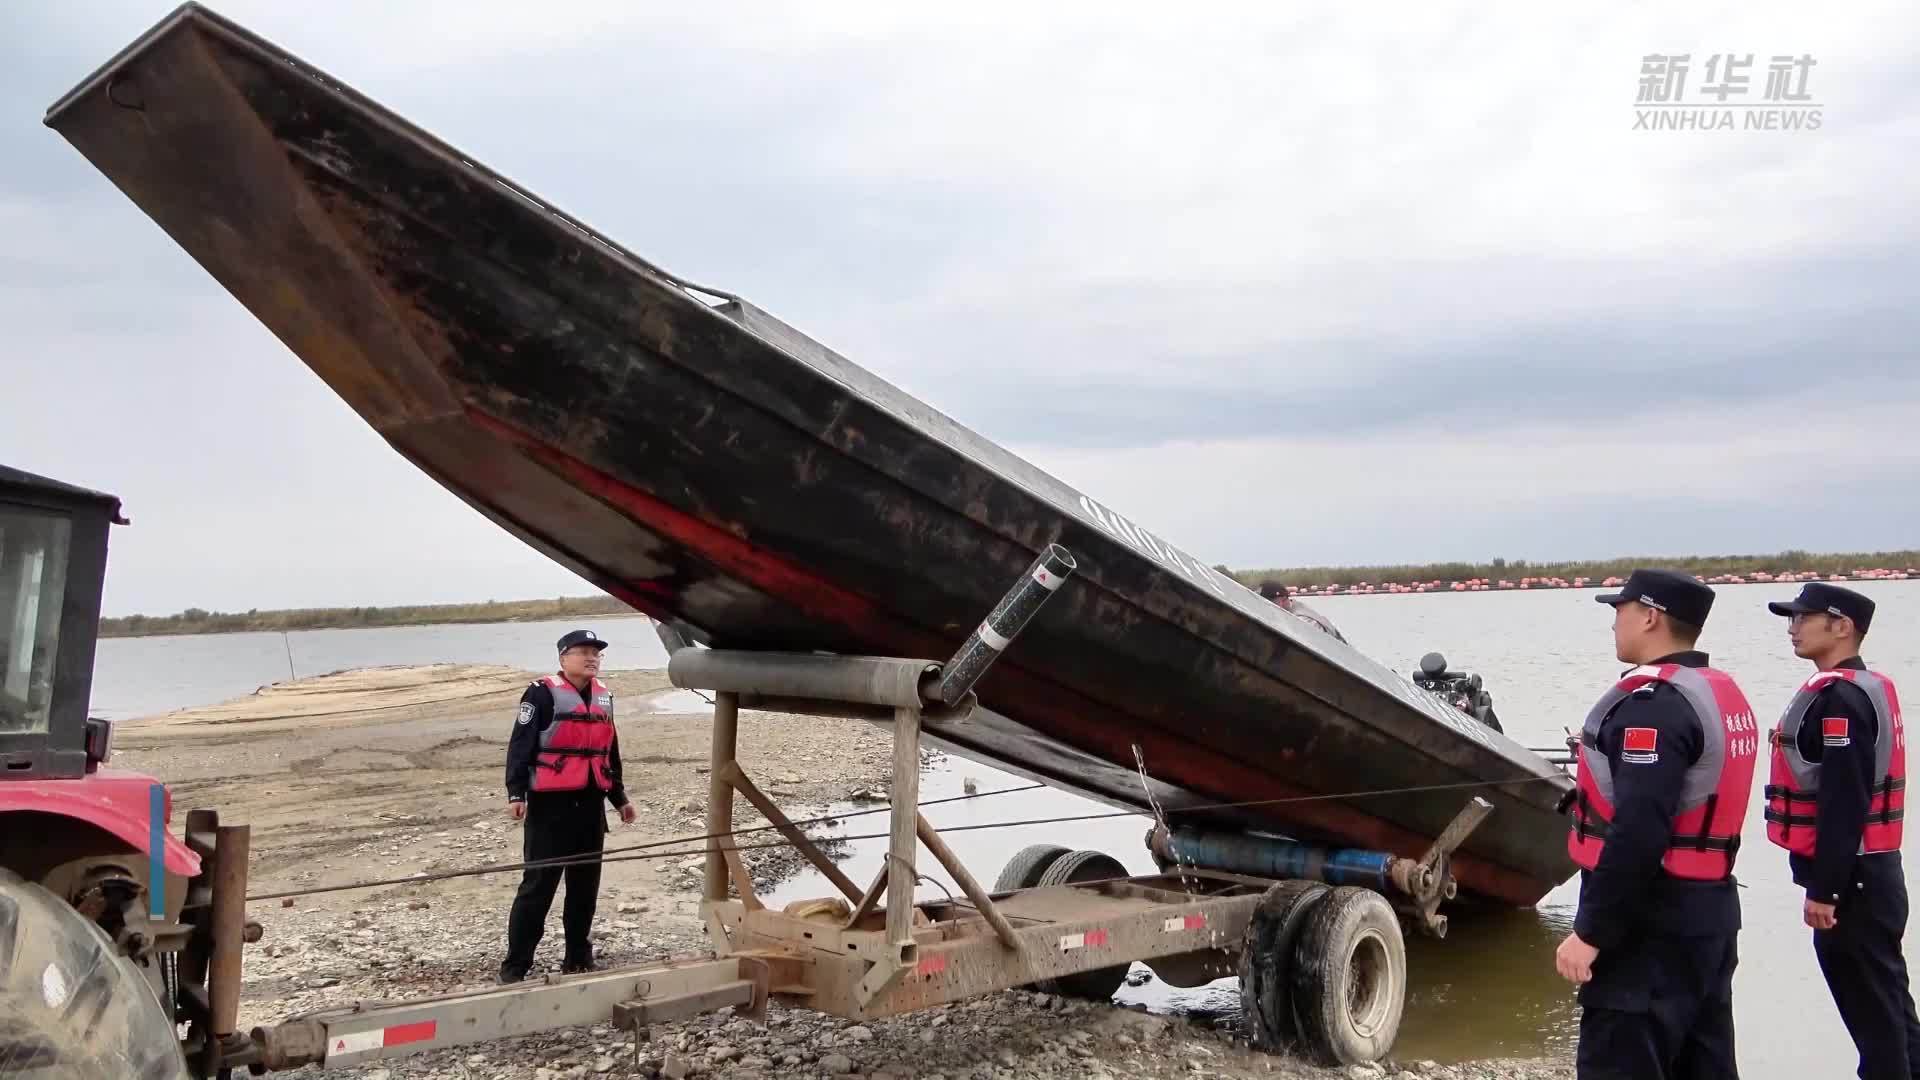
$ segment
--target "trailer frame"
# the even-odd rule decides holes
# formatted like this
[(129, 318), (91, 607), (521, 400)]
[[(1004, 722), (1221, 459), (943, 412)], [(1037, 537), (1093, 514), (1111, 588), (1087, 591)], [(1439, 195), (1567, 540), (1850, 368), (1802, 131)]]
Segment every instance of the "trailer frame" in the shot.
[[(634, 1033), (636, 1055), (653, 1025), (728, 1007), (747, 1017), (763, 1017), (770, 1001), (859, 1021), (939, 1006), (998, 991), (1142, 962), (1170, 985), (1192, 987), (1237, 974), (1249, 924), (1279, 879), (1190, 866), (1157, 873), (989, 892), (943, 841), (918, 808), (922, 718), (935, 713), (943, 724), (964, 723), (974, 704), (970, 694), (953, 706), (928, 700), (942, 668), (935, 662), (900, 658), (740, 652), (688, 647), (673, 651), (668, 674), (674, 686), (714, 693), (704, 882), (700, 913), (711, 954), (399, 1002), (368, 1002), (310, 1013), (252, 1033), (252, 1046), (227, 1056), (223, 1065), (348, 1067), (476, 1042), (607, 1021)], [(894, 752), (888, 849), (880, 872), (862, 889), (761, 791), (738, 760), (738, 714), (742, 705), (869, 720), (891, 726)], [(731, 827), (735, 795), (750, 803), (832, 883), (841, 895), (772, 908), (759, 900)], [(1418, 929), (1438, 898), (1453, 894), (1444, 857), (1492, 808), (1475, 798), (1455, 823), (1406, 879), (1428, 882), (1425, 901), (1401, 897), (1401, 917)], [(923, 902), (916, 899), (919, 848), (924, 846), (960, 887), (964, 896)]]

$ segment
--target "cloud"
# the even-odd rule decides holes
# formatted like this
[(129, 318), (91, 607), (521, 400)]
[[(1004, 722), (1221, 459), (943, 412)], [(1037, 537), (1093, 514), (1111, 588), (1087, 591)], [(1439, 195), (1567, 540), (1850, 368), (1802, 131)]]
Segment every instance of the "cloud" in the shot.
[[(320, 21), (269, 0), (234, 0), (220, 9), (671, 271), (740, 293), (961, 421), (1051, 467), (1211, 560), (1250, 563), (1605, 554), (1665, 541), (1714, 547), (1861, 547), (1912, 542), (1907, 517), (1849, 514), (1846, 534), (1807, 539), (1789, 508), (1920, 478), (1901, 452), (1849, 457), (1850, 477), (1813, 485), (1807, 466), (1761, 445), (1801, 399), (1869, 401), (1892, 417), (1920, 408), (1913, 305), (1920, 204), (1903, 156), (1920, 91), (1911, 63), (1920, 28), (1892, 2), (1830, 13), (1730, 4), (1582, 12), (1419, 5), (1385, 23), (1364, 11), (1251, 5), (1181, 22), (1156, 5), (706, 5), (695, 8), (346, 0)], [(117, 542), (110, 603), (130, 608), (443, 599), (581, 589), (411, 469), (38, 117), (47, 105), (154, 21), (151, 4), (107, 1), (0, 10), (0, 307), (10, 379), (0, 460), (125, 493), (142, 526)], [(1810, 54), (1824, 124), (1805, 132), (1633, 132), (1633, 98), (1644, 53), (1692, 52), (1696, 85), (1713, 51)], [(1275, 484), (1282, 501), (1248, 507), (1230, 493), (1241, 476)], [(1582, 506), (1630, 501), (1660, 513), (1586, 522)], [(1652, 497), (1641, 454), (1689, 465)], [(207, 559), (209, 536), (258, 536)], [(1651, 415), (1661, 426), (1622, 442), (1621, 426)], [(1409, 531), (1409, 513), (1449, 524)]]

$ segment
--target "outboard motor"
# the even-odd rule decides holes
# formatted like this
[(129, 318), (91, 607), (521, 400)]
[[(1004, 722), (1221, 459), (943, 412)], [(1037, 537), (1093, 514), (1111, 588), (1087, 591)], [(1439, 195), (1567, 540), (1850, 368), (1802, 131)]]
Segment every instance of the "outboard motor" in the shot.
[(1412, 681), (1421, 688), (1441, 695), (1462, 712), (1496, 731), (1503, 731), (1492, 707), (1490, 692), (1485, 691), (1480, 675), (1449, 671), (1444, 657), (1435, 651), (1422, 656), (1418, 670), (1412, 676)]

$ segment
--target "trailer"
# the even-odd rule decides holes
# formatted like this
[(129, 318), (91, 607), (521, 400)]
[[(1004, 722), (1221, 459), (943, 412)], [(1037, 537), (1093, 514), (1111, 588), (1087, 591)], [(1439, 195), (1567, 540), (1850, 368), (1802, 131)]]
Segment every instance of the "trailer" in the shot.
[[(221, 1078), (308, 1066), (339, 1067), (608, 1019), (632, 1031), (723, 1007), (761, 1017), (771, 1001), (855, 1020), (905, 1013), (1019, 986), (1097, 1000), (1109, 999), (1136, 960), (1176, 987), (1237, 976), (1253, 1042), (1269, 1050), (1298, 1050), (1324, 1062), (1373, 1062), (1390, 1051), (1405, 1002), (1405, 929), (1444, 936), (1440, 905), (1457, 893), (1450, 857), (1494, 807), (1476, 794), (1421, 858), (1322, 848), (1160, 821), (1145, 837), (1163, 872), (1133, 876), (1106, 853), (1039, 844), (1017, 853), (988, 886), (957, 858), (918, 809), (921, 735), (933, 723), (964, 728), (979, 708), (973, 687), (1071, 577), (1075, 560), (1060, 547), (1042, 554), (949, 660), (706, 649), (663, 626), (673, 685), (714, 693), (702, 917), (710, 950), (704, 955), (423, 999), (322, 1010), (249, 1031), (238, 1030), (244, 948), (263, 934), (245, 915), (249, 829), (195, 808), (175, 836), (170, 795), (157, 779), (111, 768), (111, 724), (85, 716), (108, 529), (125, 522), (115, 497), (0, 467), (0, 655), (7, 658), (0, 752), (0, 1057), (21, 1077)], [(737, 760), (738, 712), (744, 707), (859, 718), (891, 726), (894, 754), (887, 858), (872, 882), (852, 882), (759, 787)], [(745, 799), (840, 892), (772, 909), (758, 899), (731, 826), (734, 798)], [(958, 883), (963, 896), (922, 903), (915, 894), (922, 849)]]
[[(918, 809), (919, 736), (929, 712), (963, 724), (969, 705), (932, 704), (926, 691), (955, 665), (897, 658), (741, 653), (683, 647), (670, 660), (673, 685), (715, 694), (702, 917), (712, 955), (411, 1001), (323, 1011), (252, 1032), (253, 1051), (236, 1060), (278, 1069), (310, 1064), (346, 1066), (569, 1025), (610, 1021), (644, 1039), (648, 1026), (724, 1007), (758, 1019), (771, 1001), (858, 1021), (930, 1008), (1020, 986), (1104, 1002), (1118, 989), (1131, 962), (1145, 963), (1167, 984), (1189, 987), (1237, 976), (1253, 1042), (1267, 1050), (1300, 1052), (1328, 1064), (1378, 1061), (1390, 1051), (1405, 1004), (1404, 926), (1444, 936), (1446, 923), (1433, 910), (1455, 890), (1447, 856), (1493, 809), (1485, 799), (1471, 798), (1447, 833), (1418, 861), (1354, 852), (1317, 852), (1299, 862), (1315, 876), (1280, 879), (1205, 866), (1212, 853), (1197, 836), (1157, 826), (1148, 836), (1170, 863), (1160, 875), (1135, 876), (1104, 852), (1035, 844), (1014, 855), (989, 889), (960, 861)], [(892, 727), (895, 767), (889, 794), (890, 841), (881, 871), (866, 885), (850, 880), (761, 790), (737, 760), (737, 716), (742, 705), (774, 703), (781, 709), (880, 721)], [(771, 909), (760, 901), (728, 829), (735, 797), (749, 801), (840, 893)], [(962, 897), (922, 903), (914, 896), (923, 848), (960, 886)], [(1181, 858), (1187, 844), (1200, 858)]]

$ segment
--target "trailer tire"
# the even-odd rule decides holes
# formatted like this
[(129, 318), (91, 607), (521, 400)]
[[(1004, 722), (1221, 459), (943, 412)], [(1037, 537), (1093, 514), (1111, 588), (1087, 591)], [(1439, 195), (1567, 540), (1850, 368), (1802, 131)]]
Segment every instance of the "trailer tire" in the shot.
[(1299, 1043), (1300, 1024), (1296, 1014), (1292, 971), (1295, 942), (1307, 918), (1333, 889), (1316, 881), (1288, 880), (1270, 886), (1253, 913), (1246, 928), (1238, 963), (1238, 978), (1242, 1012), (1251, 1043), (1265, 1052), (1285, 1052)]
[[(1038, 886), (1066, 885), (1127, 876), (1126, 868), (1117, 859), (1096, 850), (1078, 850), (1059, 856), (1047, 868), (1038, 881)], [(1036, 982), (1033, 987), (1038, 991), (1100, 1002), (1109, 1001), (1125, 981), (1130, 964), (1123, 963), (1116, 966), (1085, 971)]]
[(189, 1074), (176, 1031), (149, 982), (98, 926), (44, 888), (0, 868), (0, 1071), (12, 1080), (79, 1080), (104, 1076), (134, 1080), (187, 1080)]
[(1059, 857), (1068, 854), (1070, 849), (1058, 845), (1036, 844), (1024, 848), (1015, 854), (1001, 870), (993, 886), (993, 893), (1003, 893), (1039, 886), (1041, 878)]
[(1398, 917), (1385, 897), (1369, 888), (1339, 887), (1322, 900), (1304, 923), (1293, 956), (1293, 992), (1302, 1041), (1322, 1064), (1368, 1064), (1384, 1058), (1392, 1048), (1403, 1013), (1407, 983), (1405, 946)]

